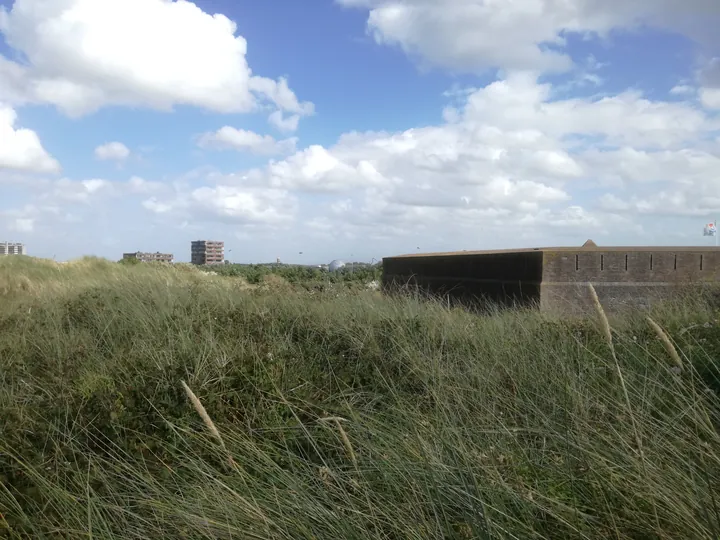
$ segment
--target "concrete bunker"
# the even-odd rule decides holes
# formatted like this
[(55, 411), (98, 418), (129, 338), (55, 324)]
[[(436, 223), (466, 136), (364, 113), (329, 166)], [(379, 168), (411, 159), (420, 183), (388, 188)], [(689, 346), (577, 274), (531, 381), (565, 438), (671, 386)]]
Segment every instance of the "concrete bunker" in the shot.
[(417, 254), (383, 258), (383, 290), (387, 292), (414, 289), (429, 295), (465, 304), (491, 303), (503, 307), (532, 307), (544, 311), (583, 312), (591, 307), (587, 284), (592, 282), (605, 309), (619, 310), (625, 307), (643, 307), (689, 288), (717, 283), (720, 279), (720, 247), (603, 247), (589, 240), (581, 247), (556, 247), (507, 250)]

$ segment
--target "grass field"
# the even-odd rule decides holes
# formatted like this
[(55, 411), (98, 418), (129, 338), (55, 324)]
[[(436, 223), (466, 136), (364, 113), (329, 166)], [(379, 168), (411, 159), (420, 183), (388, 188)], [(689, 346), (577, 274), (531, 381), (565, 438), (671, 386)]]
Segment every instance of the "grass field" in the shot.
[(610, 320), (611, 343), (601, 319), (565, 321), (529, 312), (507, 312), (483, 317), (410, 298), (385, 299), (377, 292), (334, 284), (310, 289), (277, 277), (252, 284), (239, 277), (205, 275), (193, 268), (119, 264), (90, 258), (64, 265), (9, 256), (0, 261), (0, 538), (224, 538), (388, 538), (551, 538), (720, 538), (720, 327), (715, 309), (700, 298), (658, 307), (650, 314), (658, 329), (641, 314)]

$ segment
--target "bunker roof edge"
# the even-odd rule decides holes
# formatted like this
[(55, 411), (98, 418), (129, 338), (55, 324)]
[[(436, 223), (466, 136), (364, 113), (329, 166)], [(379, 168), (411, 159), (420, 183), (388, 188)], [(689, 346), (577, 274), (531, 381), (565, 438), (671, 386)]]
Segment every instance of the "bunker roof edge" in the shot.
[(490, 250), (464, 251), (446, 252), (412, 253), (386, 257), (383, 259), (436, 257), (463, 256), (541, 252), (543, 253), (562, 252), (616, 252), (620, 251), (633, 252), (715, 252), (720, 251), (720, 247), (712, 246), (583, 246), (579, 247), (569, 246), (562, 246), (560, 247), (548, 247)]

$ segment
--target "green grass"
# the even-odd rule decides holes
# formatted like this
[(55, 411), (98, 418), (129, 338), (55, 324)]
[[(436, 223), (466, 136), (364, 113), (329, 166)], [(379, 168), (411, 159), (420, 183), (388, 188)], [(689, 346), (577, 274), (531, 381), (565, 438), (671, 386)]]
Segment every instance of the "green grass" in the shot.
[[(204, 275), (193, 268), (120, 264), (90, 259), (64, 265), (7, 256), (0, 265), (0, 538), (327, 538), (636, 538), (718, 538), (720, 534), (720, 405), (718, 377), (720, 330), (714, 308), (698, 300), (660, 307), (651, 314), (673, 340), (684, 366), (680, 374), (651, 326), (640, 316), (611, 320), (617, 364), (596, 320), (564, 321), (521, 310), (482, 317), (411, 298), (384, 298), (375, 292), (343, 288), (256, 287), (237, 277)], [(222, 442), (209, 430), (181, 384), (183, 380), (202, 403)]]

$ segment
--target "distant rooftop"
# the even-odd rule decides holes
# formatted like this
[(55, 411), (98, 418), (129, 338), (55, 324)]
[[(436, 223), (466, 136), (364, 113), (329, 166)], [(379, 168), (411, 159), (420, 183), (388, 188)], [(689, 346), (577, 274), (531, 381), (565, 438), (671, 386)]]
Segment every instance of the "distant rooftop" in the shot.
[(720, 251), (720, 247), (712, 246), (598, 246), (593, 240), (587, 240), (583, 246), (579, 247), (566, 246), (562, 247), (545, 247), (493, 250), (464, 251), (446, 252), (422, 253), (413, 253), (389, 257), (385, 257), (386, 259), (399, 258), (412, 258), (448, 256), (485, 255), (494, 254), (526, 253), (535, 251), (546, 252), (576, 252), (580, 251), (597, 252), (687, 252), (710, 251)]

